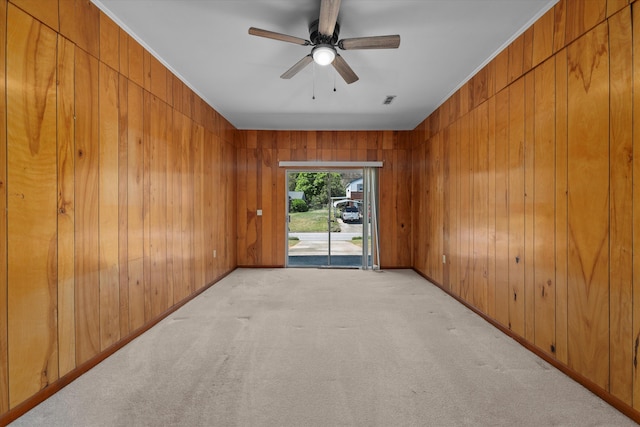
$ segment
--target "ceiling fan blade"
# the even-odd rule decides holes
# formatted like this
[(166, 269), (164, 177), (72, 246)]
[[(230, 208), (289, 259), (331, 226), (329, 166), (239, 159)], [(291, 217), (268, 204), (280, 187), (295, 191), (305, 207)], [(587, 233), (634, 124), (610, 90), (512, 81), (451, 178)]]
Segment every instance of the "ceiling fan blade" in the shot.
[(359, 78), (342, 57), (342, 56), (337, 53), (332, 65), (345, 81), (348, 85), (349, 84), (356, 82)]
[(339, 41), (338, 46), (339, 47), (344, 50), (369, 49), (394, 49), (399, 47), (400, 43), (400, 35), (386, 35), (384, 36), (378, 36), (354, 38), (344, 39)]
[(320, 34), (330, 37), (333, 36), (334, 31), (337, 20), (340, 7), (341, 0), (322, 0), (321, 3), (318, 30)]
[(271, 31), (260, 29), (254, 27), (250, 27), (248, 33), (251, 35), (263, 37), (267, 38), (301, 45), (305, 46), (311, 44), (310, 41), (300, 38)]
[(309, 55), (305, 56), (288, 70), (280, 76), (283, 79), (289, 79), (293, 77), (304, 68), (313, 61), (313, 57), (310, 53)]

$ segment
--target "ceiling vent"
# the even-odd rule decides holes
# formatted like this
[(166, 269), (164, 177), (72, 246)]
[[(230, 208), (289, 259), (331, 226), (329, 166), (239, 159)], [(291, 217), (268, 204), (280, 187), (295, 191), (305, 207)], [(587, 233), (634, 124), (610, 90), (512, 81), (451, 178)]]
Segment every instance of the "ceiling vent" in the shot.
[(384, 105), (390, 105), (393, 101), (396, 96), (394, 95), (389, 95), (391, 96), (387, 96), (383, 102)]

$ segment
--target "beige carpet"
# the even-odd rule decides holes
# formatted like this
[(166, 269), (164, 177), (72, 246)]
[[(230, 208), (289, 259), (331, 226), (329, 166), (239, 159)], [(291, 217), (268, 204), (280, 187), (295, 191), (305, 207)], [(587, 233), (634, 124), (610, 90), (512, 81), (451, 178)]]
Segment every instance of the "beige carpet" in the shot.
[(16, 421), (15, 426), (623, 426), (636, 425), (606, 403), (528, 351), (410, 270), (376, 272), (353, 270), (294, 269), (239, 269), (38, 407)]

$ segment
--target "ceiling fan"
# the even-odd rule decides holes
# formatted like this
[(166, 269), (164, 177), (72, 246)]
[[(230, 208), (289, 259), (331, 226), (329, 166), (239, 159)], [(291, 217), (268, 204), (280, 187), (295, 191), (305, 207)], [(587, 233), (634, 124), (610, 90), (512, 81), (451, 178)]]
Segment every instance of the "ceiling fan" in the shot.
[(304, 57), (279, 77), (286, 79), (290, 79), (312, 62), (325, 66), (331, 64), (346, 82), (350, 84), (360, 79), (343, 58), (336, 50), (336, 46), (342, 50), (371, 49), (391, 49), (398, 48), (400, 43), (400, 35), (375, 36), (343, 39), (339, 40), (340, 25), (337, 21), (341, 0), (321, 0), (320, 14), (319, 19), (313, 22), (310, 27), (310, 40), (253, 27), (249, 28), (249, 34), (305, 46), (313, 46), (311, 53)]

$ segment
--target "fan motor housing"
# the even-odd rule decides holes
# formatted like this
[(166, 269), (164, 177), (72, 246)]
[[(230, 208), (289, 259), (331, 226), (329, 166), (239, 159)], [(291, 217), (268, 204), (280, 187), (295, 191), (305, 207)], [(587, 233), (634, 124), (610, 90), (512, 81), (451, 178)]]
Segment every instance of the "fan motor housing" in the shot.
[(330, 37), (325, 36), (319, 33), (318, 28), (319, 20), (314, 20), (309, 27), (310, 39), (313, 45), (324, 44), (336, 45), (339, 37), (340, 26), (338, 22), (336, 22), (334, 31), (332, 36)]

